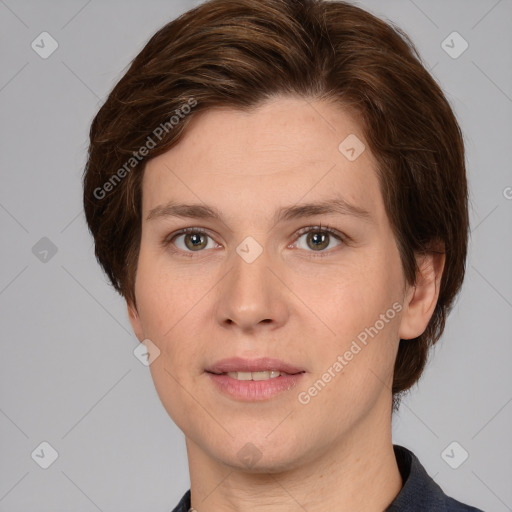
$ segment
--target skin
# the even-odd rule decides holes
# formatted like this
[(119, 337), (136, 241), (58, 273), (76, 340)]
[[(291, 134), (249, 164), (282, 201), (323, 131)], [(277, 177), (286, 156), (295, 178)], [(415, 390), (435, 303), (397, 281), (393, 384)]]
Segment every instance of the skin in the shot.
[[(383, 511), (401, 490), (402, 481), (391, 446), (392, 375), (399, 339), (411, 339), (424, 332), (437, 301), (445, 255), (429, 255), (419, 260), (421, 268), (415, 287), (406, 284), (397, 248), (385, 210), (375, 170), (377, 165), (368, 147), (355, 161), (349, 161), (337, 147), (350, 133), (365, 141), (356, 117), (328, 103), (281, 95), (260, 105), (251, 114), (231, 109), (211, 109), (194, 116), (183, 138), (173, 149), (147, 162), (143, 180), (142, 235), (135, 290), (137, 308), (128, 302), (129, 318), (138, 340), (150, 339), (161, 353), (149, 366), (158, 395), (171, 418), (185, 434), (190, 473), (192, 507), (199, 512), (228, 511)], [(240, 402), (219, 393), (203, 370), (213, 363), (229, 356), (278, 358), (307, 370), (299, 386), (262, 402)], [(276, 208), (331, 198), (338, 194), (370, 212), (371, 222), (353, 216), (331, 213), (274, 224), (272, 217)], [(372, 326), (396, 302), (403, 307), (308, 404), (299, 403), (298, 394), (316, 383), (366, 327)], [(212, 205), (221, 211), (223, 220), (168, 217), (145, 219), (153, 208), (171, 201)], [(347, 237), (344, 242), (332, 237), (320, 251), (299, 229), (321, 223)], [(208, 246), (192, 251), (182, 235), (165, 247), (161, 242), (186, 226), (206, 230)], [(263, 253), (250, 264), (240, 257), (235, 248), (249, 235), (263, 247)], [(259, 454), (250, 465), (237, 454), (249, 442)]]

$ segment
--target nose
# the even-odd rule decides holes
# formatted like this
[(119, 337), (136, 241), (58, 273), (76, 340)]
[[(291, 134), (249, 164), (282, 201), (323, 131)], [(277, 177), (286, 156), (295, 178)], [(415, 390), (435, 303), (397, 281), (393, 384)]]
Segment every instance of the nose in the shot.
[(253, 261), (245, 259), (234, 251), (230, 260), (230, 271), (219, 285), (216, 310), (217, 320), (223, 327), (237, 327), (244, 331), (252, 331), (264, 328), (272, 330), (285, 324), (289, 314), (289, 309), (287, 303), (287, 290), (282, 281), (283, 277), (283, 268), (278, 263), (271, 261), (272, 257), (265, 250)]

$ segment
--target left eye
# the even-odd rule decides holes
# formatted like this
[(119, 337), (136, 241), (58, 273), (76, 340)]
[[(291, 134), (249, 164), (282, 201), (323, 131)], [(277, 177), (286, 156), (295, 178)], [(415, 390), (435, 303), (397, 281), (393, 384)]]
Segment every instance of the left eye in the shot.
[[(328, 248), (332, 241), (336, 241), (336, 246), (342, 244), (342, 237), (329, 228), (314, 227), (316, 228), (306, 228), (299, 233), (299, 237), (297, 242), (298, 248), (306, 250), (310, 249), (316, 252), (325, 252), (324, 249)], [(305, 246), (300, 246), (299, 242), (305, 235)]]

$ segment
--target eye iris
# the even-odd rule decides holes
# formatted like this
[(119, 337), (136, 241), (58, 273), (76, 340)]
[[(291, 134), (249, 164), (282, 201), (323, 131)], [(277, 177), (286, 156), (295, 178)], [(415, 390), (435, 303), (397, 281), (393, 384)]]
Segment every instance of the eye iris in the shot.
[[(204, 248), (206, 245), (206, 237), (199, 233), (184, 234), (185, 243), (188, 249), (195, 250)], [(191, 244), (188, 242), (192, 240)]]
[(314, 246), (309, 246), (315, 250), (322, 249), (328, 246), (329, 244), (329, 234), (325, 233), (321, 235), (321, 232), (313, 232), (308, 234), (307, 238), (308, 246), (310, 241), (314, 241)]

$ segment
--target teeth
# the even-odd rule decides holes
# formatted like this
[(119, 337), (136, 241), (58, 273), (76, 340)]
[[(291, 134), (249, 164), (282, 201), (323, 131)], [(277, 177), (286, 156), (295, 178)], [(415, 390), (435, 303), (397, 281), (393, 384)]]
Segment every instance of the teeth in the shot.
[(270, 371), (248, 372), (227, 372), (227, 375), (234, 379), (246, 381), (253, 380), (255, 381), (266, 380), (277, 377), (281, 375), (285, 375), (287, 374), (277, 371), (274, 370)]

